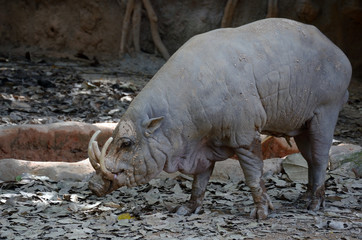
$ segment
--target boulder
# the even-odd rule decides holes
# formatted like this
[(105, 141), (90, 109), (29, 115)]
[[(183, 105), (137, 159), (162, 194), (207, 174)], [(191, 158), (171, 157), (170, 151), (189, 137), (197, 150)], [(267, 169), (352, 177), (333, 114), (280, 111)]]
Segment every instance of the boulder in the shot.
[[(329, 165), (329, 172), (332, 176), (334, 174), (336, 175), (350, 177), (354, 177), (358, 178), (362, 176), (362, 147), (357, 145), (343, 143), (336, 146), (332, 146), (329, 153), (330, 158)], [(308, 165), (306, 161), (300, 153), (296, 153), (286, 157), (282, 164), (284, 171), (293, 182), (302, 183), (307, 183), (308, 179)]]
[[(88, 178), (94, 171), (88, 159), (76, 162), (41, 162), (12, 159), (2, 159), (0, 162), (0, 181), (12, 181), (16, 179), (16, 177), (26, 173), (38, 176), (46, 176), (55, 181), (64, 180), (82, 181)], [(238, 161), (233, 159), (229, 159), (218, 163), (217, 163), (211, 178), (217, 180), (230, 181), (237, 182), (241, 180), (245, 180), (244, 175)], [(276, 159), (269, 159), (264, 162), (264, 173), (272, 174), (281, 172), (281, 165), (282, 159)], [(163, 172), (158, 177), (160, 178), (175, 177), (181, 174), (177, 172), (170, 174)]]
[(42, 176), (46, 176), (55, 181), (64, 180), (82, 181), (94, 171), (91, 165), (88, 160), (85, 160), (73, 163), (65, 162), (41, 162), (29, 161), (13, 159), (2, 159), (0, 162), (0, 181), (14, 181), (16, 177), (26, 173), (33, 175)]
[[(218, 162), (216, 163), (211, 179), (227, 181), (238, 182), (242, 180), (243, 182), (245, 179), (244, 174), (241, 168), (238, 160), (232, 159), (226, 159), (228, 160)], [(284, 159), (278, 158), (272, 158), (274, 159), (270, 159), (264, 160), (264, 166), (263, 170), (264, 174), (269, 174), (267, 175), (278, 173), (280, 173), (282, 169), (281, 164), (283, 160)]]
[(345, 144), (343, 143), (336, 146), (332, 146), (330, 153), (330, 170), (335, 172), (339, 172), (343, 175), (351, 177), (356, 177), (358, 178), (362, 176), (362, 147), (357, 145), (349, 144)]
[(360, 162), (361, 164), (362, 158), (362, 147), (357, 145), (343, 143), (336, 146), (332, 146), (330, 152), (330, 169), (333, 170), (337, 168), (343, 164), (344, 163), (352, 161)]
[(308, 166), (307, 162), (300, 153), (295, 153), (297, 154), (292, 154), (288, 156), (283, 160), (282, 165), (283, 169), (291, 181), (298, 183), (307, 183), (308, 181)]

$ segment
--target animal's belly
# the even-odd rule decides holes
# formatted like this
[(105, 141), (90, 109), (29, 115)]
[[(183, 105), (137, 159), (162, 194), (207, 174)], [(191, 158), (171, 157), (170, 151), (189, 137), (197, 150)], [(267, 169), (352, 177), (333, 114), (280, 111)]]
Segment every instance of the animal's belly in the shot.
[(274, 130), (273, 131), (267, 130), (262, 130), (262, 132), (260, 133), (267, 135), (278, 137), (293, 137), (298, 135), (302, 133), (304, 129), (305, 128), (298, 128), (300, 129), (290, 130), (289, 131), (283, 130), (278, 131)]
[(303, 99), (298, 102), (297, 97), (293, 96), (294, 97), (278, 99), (268, 98), (269, 102), (264, 99), (263, 98), (262, 102), (266, 115), (266, 121), (262, 129), (262, 133), (274, 136), (290, 136), (292, 137), (298, 135), (305, 129), (307, 124), (309, 120), (313, 118), (316, 107), (317, 109), (317, 104), (314, 97), (311, 97), (307, 99), (299, 98)]

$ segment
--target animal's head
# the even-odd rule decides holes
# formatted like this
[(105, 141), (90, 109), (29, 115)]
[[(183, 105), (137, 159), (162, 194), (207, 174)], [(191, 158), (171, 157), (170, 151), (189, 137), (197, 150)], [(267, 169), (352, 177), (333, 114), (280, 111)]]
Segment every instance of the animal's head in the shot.
[(89, 182), (89, 187), (92, 192), (98, 196), (103, 196), (123, 186), (134, 186), (146, 183), (150, 180), (158, 175), (162, 170), (166, 160), (166, 156), (158, 150), (159, 141), (158, 143), (157, 131), (160, 127), (162, 123), (163, 117), (144, 120), (138, 124), (127, 119), (121, 119), (113, 133), (113, 137), (109, 138), (100, 152), (96, 140), (100, 131), (95, 132), (89, 143), (88, 150), (89, 159), (96, 173)]

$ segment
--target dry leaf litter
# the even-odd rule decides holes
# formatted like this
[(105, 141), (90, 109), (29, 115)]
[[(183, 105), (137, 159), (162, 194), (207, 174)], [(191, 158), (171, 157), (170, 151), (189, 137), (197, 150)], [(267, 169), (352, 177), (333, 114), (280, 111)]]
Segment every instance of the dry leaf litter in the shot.
[(1, 183), (0, 204), (1, 213), (0, 226), (0, 239), (7, 239), (47, 239), (65, 238), (70, 239), (164, 239), (309, 239), (359, 239), (361, 235), (362, 221), (361, 201), (362, 197), (362, 179), (351, 179), (331, 172), (327, 181), (326, 204), (324, 211), (312, 212), (305, 209), (303, 204), (297, 201), (298, 196), (306, 190), (303, 184), (291, 182), (285, 174), (267, 177), (267, 187), (275, 208), (267, 220), (258, 222), (248, 217), (254, 203), (244, 182), (234, 183), (213, 180), (209, 183), (203, 207), (203, 213), (189, 216), (179, 216), (168, 211), (188, 199), (191, 190), (192, 180), (187, 176), (181, 175), (175, 178), (155, 179), (149, 183), (135, 188), (122, 188), (102, 198), (95, 197), (88, 189), (86, 181), (82, 182), (62, 181), (56, 182), (44, 177), (25, 174), (18, 177), (17, 181)]

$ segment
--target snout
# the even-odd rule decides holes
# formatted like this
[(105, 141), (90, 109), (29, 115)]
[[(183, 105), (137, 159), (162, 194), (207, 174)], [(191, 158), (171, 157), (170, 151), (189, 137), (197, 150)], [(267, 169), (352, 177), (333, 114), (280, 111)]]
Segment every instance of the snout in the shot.
[(104, 145), (101, 152), (96, 141), (98, 134), (99, 136), (100, 131), (96, 131), (91, 138), (89, 143), (88, 150), (89, 160), (96, 171), (96, 174), (93, 175), (88, 184), (89, 188), (95, 195), (99, 196), (103, 196), (113, 191), (122, 186), (127, 186), (129, 187), (137, 185), (134, 176), (132, 167), (125, 163), (121, 161), (115, 161), (115, 157), (113, 155), (112, 157), (106, 156), (107, 149), (113, 140), (113, 138), (109, 138)]
[(89, 189), (93, 192), (92, 193), (99, 197), (103, 196), (113, 191), (118, 188), (114, 182), (110, 180), (104, 178), (99, 174), (94, 174), (90, 180), (88, 184)]

